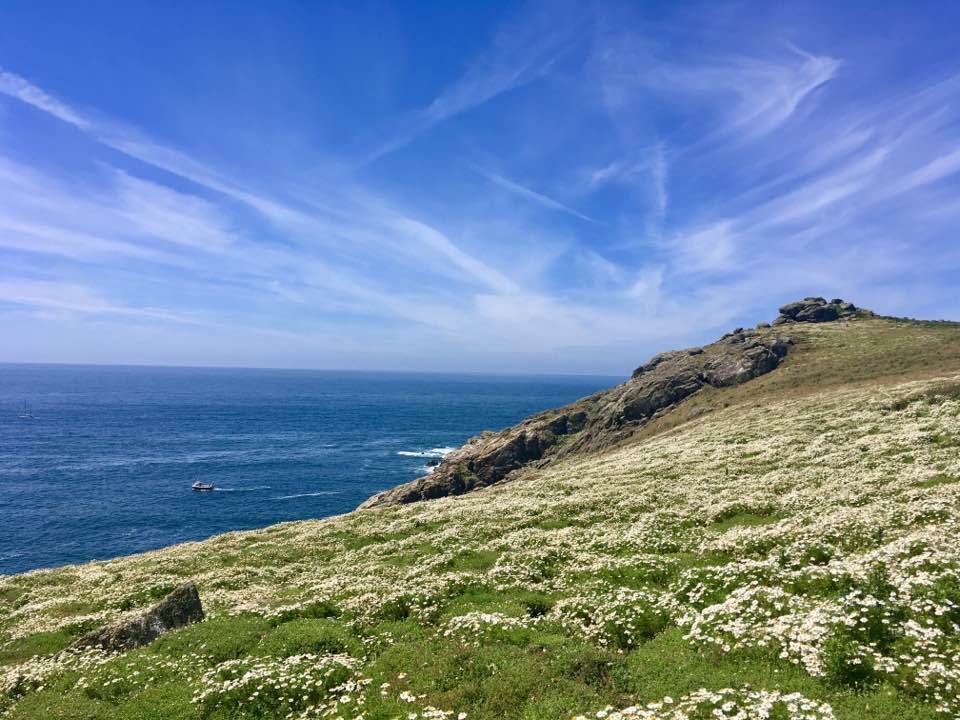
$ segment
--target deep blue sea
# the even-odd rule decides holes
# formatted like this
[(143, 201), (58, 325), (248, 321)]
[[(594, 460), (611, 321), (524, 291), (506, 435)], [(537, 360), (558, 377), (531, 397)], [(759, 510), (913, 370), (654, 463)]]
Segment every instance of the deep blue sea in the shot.
[[(233, 530), (256, 528), (282, 521), (322, 517), (349, 511), (373, 493), (425, 474), (427, 458), (438, 456), (482, 430), (507, 427), (528, 414), (572, 401), (618, 382), (620, 378), (572, 376), (499, 376), (311, 371), (32, 365), (0, 365), (0, 575), (133, 553)], [(197, 479), (217, 486), (214, 492), (193, 492), (189, 485)], [(25, 403), (32, 418), (19, 417)]]

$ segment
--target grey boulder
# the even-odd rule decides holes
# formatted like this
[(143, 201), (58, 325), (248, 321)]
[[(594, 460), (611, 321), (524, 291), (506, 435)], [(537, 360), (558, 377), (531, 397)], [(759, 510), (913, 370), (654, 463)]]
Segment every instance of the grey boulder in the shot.
[(147, 645), (162, 634), (172, 630), (204, 619), (204, 613), (198, 591), (194, 582), (188, 582), (167, 595), (162, 601), (142, 616), (112, 624), (97, 630), (83, 637), (74, 644), (76, 648), (99, 647), (112, 652), (126, 651)]

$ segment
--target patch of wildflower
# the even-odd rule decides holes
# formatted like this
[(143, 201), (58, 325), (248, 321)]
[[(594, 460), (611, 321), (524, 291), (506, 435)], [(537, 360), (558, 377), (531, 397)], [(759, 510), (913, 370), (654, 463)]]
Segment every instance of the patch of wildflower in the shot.
[(696, 608), (703, 608), (716, 603), (728, 595), (733, 589), (746, 586), (750, 584), (771, 583), (780, 575), (779, 570), (775, 563), (768, 559), (762, 560), (749, 560), (721, 565), (692, 568), (684, 571), (671, 586), (670, 591), (682, 602)]
[[(676, 700), (667, 696), (656, 702), (619, 709), (608, 707), (596, 712), (592, 717), (601, 720), (723, 720), (752, 720), (756, 718), (776, 718), (784, 720), (836, 720), (831, 706), (796, 693), (785, 694), (777, 691), (755, 690), (745, 687), (737, 689), (728, 688), (717, 690), (701, 689)], [(572, 720), (588, 720), (587, 716), (577, 715)]]
[(443, 637), (457, 638), (471, 645), (479, 646), (482, 640), (488, 639), (492, 636), (501, 635), (505, 631), (521, 630), (532, 626), (532, 621), (528, 618), (513, 617), (498, 613), (473, 612), (450, 618), (442, 625), (441, 632)]
[(339, 610), (333, 602), (326, 600), (320, 600), (310, 597), (297, 602), (274, 606), (266, 609), (257, 608), (257, 614), (275, 623), (280, 623), (299, 618), (313, 618), (334, 617), (339, 614)]
[(427, 706), (418, 712), (411, 712), (407, 714), (406, 720), (455, 720), (467, 720), (467, 713), (439, 709), (432, 706)]
[(896, 655), (894, 671), (901, 687), (907, 692), (933, 704), (939, 712), (952, 717), (960, 717), (960, 645), (957, 641), (957, 633), (948, 634), (933, 623), (922, 625), (915, 621), (909, 621), (904, 628), (905, 634)]
[[(428, 704), (419, 710), (413, 707), (425, 696), (418, 696), (409, 690), (400, 690), (396, 696), (396, 700), (409, 705), (412, 709), (407, 710), (405, 715), (398, 716), (397, 720), (404, 718), (408, 720), (454, 720), (467, 720), (467, 713), (440, 709)], [(393, 689), (391, 682), (384, 682), (379, 687), (379, 695), (385, 698), (389, 697)], [(399, 673), (396, 679), (401, 682), (407, 679), (406, 673)]]
[(681, 621), (689, 626), (687, 640), (704, 647), (711, 647), (724, 653), (750, 648), (778, 651), (779, 657), (801, 665), (813, 675), (822, 674), (819, 653), (820, 644), (829, 634), (838, 614), (833, 612), (829, 603), (817, 603), (789, 593), (781, 588), (763, 586), (754, 581), (734, 590), (724, 601), (688, 615)]
[(173, 659), (158, 655), (141, 653), (131, 658), (121, 656), (111, 661), (90, 666), (75, 682), (74, 688), (82, 690), (88, 697), (115, 701), (134, 695), (147, 689), (162, 681), (174, 678), (190, 681), (204, 670), (210, 663), (207, 657), (193, 653), (188, 653)]
[(85, 672), (96, 668), (108, 662), (115, 656), (99, 648), (91, 648), (82, 650), (71, 650), (63, 651), (52, 656), (31, 658), (25, 662), (5, 668), (0, 675), (0, 693), (12, 698), (19, 697), (27, 693), (42, 690), (53, 677), (70, 672)]
[[(472, 573), (453, 572), (441, 575), (416, 576), (408, 581), (398, 580), (383, 588), (378, 587), (384, 580), (368, 583), (366, 591), (342, 599), (341, 606), (350, 617), (354, 625), (360, 628), (386, 620), (391, 621), (413, 619), (425, 624), (431, 624), (436, 621), (446, 601), (466, 589), (477, 585), (477, 578)], [(368, 590), (371, 585), (378, 588), (376, 592)]]
[(600, 585), (589, 593), (559, 600), (548, 615), (549, 619), (555, 619), (566, 630), (587, 638), (602, 646), (627, 651), (655, 635), (670, 624), (676, 605), (666, 596), (650, 592), (620, 587), (616, 588)]
[[(542, 547), (534, 546), (529, 549), (502, 555), (487, 573), (487, 580), (495, 589), (504, 590), (520, 587), (530, 589), (550, 590), (556, 587), (554, 581), (560, 574), (566, 563), (573, 555), (569, 550), (556, 547)], [(541, 531), (530, 531), (531, 534), (543, 533)]]
[(403, 590), (398, 592), (386, 593), (366, 593), (348, 598), (343, 603), (345, 610), (350, 613), (356, 627), (363, 627), (385, 620), (396, 621), (410, 619), (415, 619), (425, 623), (431, 623), (439, 615), (442, 605), (444, 594), (426, 592), (414, 590), (410, 591)]
[(357, 717), (362, 713), (366, 688), (370, 681), (359, 673), (359, 661), (348, 656), (303, 654), (280, 659), (268, 658), (247, 658), (227, 661), (204, 673), (200, 678), (200, 688), (192, 698), (204, 717), (222, 709), (239, 715), (288, 718)]

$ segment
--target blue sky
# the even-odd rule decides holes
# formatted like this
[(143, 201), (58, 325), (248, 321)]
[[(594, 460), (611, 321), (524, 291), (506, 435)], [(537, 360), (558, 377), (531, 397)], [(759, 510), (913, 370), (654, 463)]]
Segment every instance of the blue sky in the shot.
[(6, 2), (0, 27), (0, 360), (375, 369), (626, 373), (657, 350), (709, 341), (732, 327), (772, 319), (779, 304), (809, 294), (843, 297), (886, 314), (960, 320), (960, 29), (958, 3), (623, 3), (546, 3)]

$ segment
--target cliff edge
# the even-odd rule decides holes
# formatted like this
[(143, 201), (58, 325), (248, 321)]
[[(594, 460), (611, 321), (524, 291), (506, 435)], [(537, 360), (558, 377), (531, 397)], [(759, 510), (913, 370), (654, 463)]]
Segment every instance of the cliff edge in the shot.
[(685, 399), (707, 386), (721, 388), (742, 384), (774, 370), (787, 355), (792, 342), (788, 332), (790, 324), (831, 322), (874, 316), (871, 312), (839, 299), (828, 301), (821, 297), (810, 297), (782, 306), (772, 326), (763, 322), (754, 329), (739, 328), (709, 345), (658, 354), (635, 370), (626, 382), (558, 409), (538, 413), (505, 430), (483, 432), (446, 456), (431, 474), (372, 496), (358, 509), (372, 509), (465, 493), (507, 480), (512, 472), (527, 466), (540, 467), (575, 453), (595, 451), (621, 443), (654, 418), (670, 411)]

